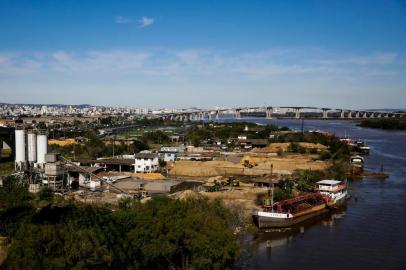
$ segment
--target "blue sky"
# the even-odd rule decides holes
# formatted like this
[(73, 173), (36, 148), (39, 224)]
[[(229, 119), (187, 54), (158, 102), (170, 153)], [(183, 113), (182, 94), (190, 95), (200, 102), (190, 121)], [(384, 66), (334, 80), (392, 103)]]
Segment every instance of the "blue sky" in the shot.
[(292, 105), (360, 108), (406, 107), (406, 1), (240, 1), (236, 0), (222, 1), (46, 1), (13, 1), (1, 0), (0, 5), (0, 102), (48, 103), (116, 105), (125, 105), (141, 107), (196, 107), (263, 105)]

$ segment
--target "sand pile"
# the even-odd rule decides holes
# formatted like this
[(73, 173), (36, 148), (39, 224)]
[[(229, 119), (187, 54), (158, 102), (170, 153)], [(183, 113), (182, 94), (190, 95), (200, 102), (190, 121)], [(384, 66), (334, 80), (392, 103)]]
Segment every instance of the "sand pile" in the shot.
[(203, 196), (202, 195), (194, 191), (190, 190), (186, 190), (184, 191), (183, 191), (173, 194), (173, 197), (180, 200), (186, 200), (191, 198), (195, 198), (201, 196)]
[(221, 176), (213, 176), (215, 177), (211, 177), (207, 179), (207, 183), (213, 183), (217, 181), (221, 181), (225, 178)]
[[(250, 151), (253, 153), (276, 153), (280, 150), (285, 152), (288, 151), (288, 146), (289, 148), (290, 143), (273, 143), (263, 148), (255, 148)], [(319, 143), (315, 144), (316, 143), (311, 143), (301, 142), (298, 144), (302, 147), (310, 149), (317, 149), (324, 150), (328, 148), (326, 146)]]
[(253, 153), (276, 153), (280, 150), (284, 151), (288, 151), (287, 150), (289, 146), (289, 143), (274, 143), (262, 148), (254, 148), (250, 151)]
[(109, 172), (109, 175), (116, 176), (126, 176), (135, 178), (149, 181), (160, 180), (166, 180), (166, 177), (160, 173), (142, 173), (124, 172)]
[(250, 164), (256, 164), (251, 170), (245, 170), (246, 175), (257, 175), (261, 173), (264, 174), (268, 174), (270, 171), (271, 163), (273, 166), (273, 172), (279, 174), (290, 174), (296, 170), (303, 170), (307, 169), (314, 170), (323, 170), (329, 167), (329, 162), (316, 160), (313, 159), (318, 156), (310, 155), (289, 155), (282, 157), (263, 157), (243, 156), (242, 163), (244, 160), (248, 160)]
[[(317, 170), (325, 170), (330, 164), (325, 161), (314, 161), (315, 155), (288, 155), (281, 157), (256, 157), (247, 155), (243, 157), (240, 164), (236, 164), (226, 161), (208, 161), (204, 162), (200, 161), (180, 161), (175, 163), (175, 164), (169, 173), (174, 176), (203, 177), (210, 177), (234, 175), (259, 176), (269, 174), (271, 164), (273, 164), (273, 172), (277, 174), (287, 175), (291, 174), (296, 170), (302, 170), (306, 169)], [(244, 160), (248, 160), (250, 164), (255, 166), (251, 168), (243, 167)]]
[(64, 147), (62, 146), (72, 145), (76, 144), (76, 143), (75, 139), (65, 139), (61, 140), (53, 139), (49, 139), (48, 144), (50, 145), (54, 144)]
[(170, 175), (182, 176), (201, 177), (209, 177), (225, 175), (232, 174), (242, 174), (244, 169), (241, 164), (237, 164), (227, 161), (177, 161), (170, 171), (169, 170)]
[(164, 176), (160, 173), (143, 173), (145, 174), (139, 173), (134, 173), (133, 175), (138, 178), (145, 180), (151, 181), (156, 180), (164, 180), (167, 178)]
[(326, 150), (328, 147), (322, 144), (318, 143), (311, 143), (301, 142), (298, 144), (302, 147), (310, 149), (315, 149)]

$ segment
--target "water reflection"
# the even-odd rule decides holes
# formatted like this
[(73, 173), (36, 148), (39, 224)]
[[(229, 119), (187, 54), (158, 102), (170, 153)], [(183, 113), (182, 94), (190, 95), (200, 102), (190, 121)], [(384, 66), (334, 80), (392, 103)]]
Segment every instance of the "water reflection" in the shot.
[(337, 225), (339, 221), (345, 217), (346, 213), (346, 208), (345, 206), (339, 209), (333, 211), (304, 222), (288, 228), (263, 229), (258, 232), (254, 235), (254, 240), (256, 243), (256, 247), (257, 251), (267, 249), (271, 250), (274, 248), (282, 246), (287, 245), (291, 242), (293, 238), (307, 233), (305, 232), (313, 226), (319, 225), (330, 229)]

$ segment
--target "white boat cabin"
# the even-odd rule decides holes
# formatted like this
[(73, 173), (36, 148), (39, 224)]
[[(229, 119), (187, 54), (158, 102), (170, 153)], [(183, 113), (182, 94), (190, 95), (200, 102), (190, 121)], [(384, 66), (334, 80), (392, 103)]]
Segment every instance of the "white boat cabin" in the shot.
[(316, 189), (321, 195), (330, 197), (334, 202), (338, 199), (340, 199), (347, 194), (346, 188), (346, 184), (342, 181), (334, 180), (321, 180), (316, 183)]

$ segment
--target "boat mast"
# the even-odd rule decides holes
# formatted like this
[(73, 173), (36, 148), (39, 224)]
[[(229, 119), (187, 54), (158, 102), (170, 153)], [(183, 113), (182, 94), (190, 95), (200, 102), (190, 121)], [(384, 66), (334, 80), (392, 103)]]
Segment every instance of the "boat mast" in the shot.
[(271, 162), (270, 169), (270, 182), (269, 186), (271, 187), (271, 198), (272, 212), (274, 212), (273, 206), (274, 202), (274, 183), (272, 178), (273, 172), (273, 165)]

